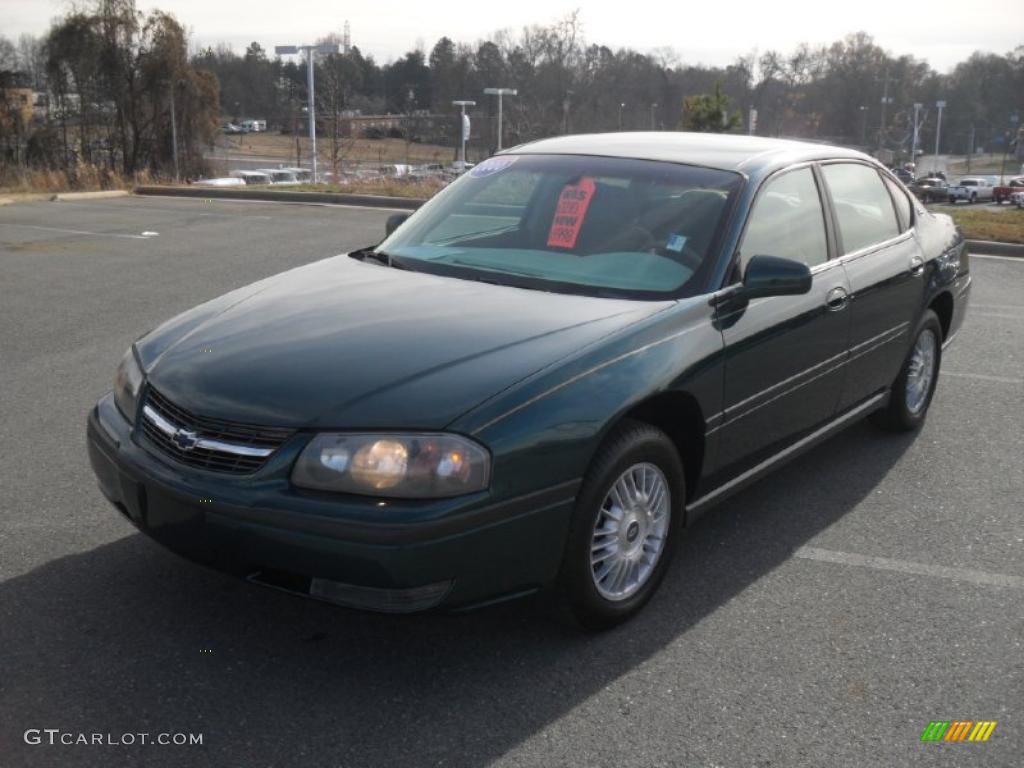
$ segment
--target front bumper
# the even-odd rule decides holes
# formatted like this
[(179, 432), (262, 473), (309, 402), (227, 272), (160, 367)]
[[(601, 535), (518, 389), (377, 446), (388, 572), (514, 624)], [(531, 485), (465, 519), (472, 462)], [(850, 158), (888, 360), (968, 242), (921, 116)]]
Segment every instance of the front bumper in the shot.
[(277, 461), (250, 477), (232, 477), (183, 467), (140, 446), (131, 428), (107, 394), (89, 414), (87, 430), (90, 461), (102, 492), (139, 530), (184, 557), (236, 575), (354, 607), (391, 611), (465, 607), (533, 591), (551, 582), (557, 574), (579, 480), (498, 502), (485, 494), (427, 502), (390, 501), (304, 492), (291, 487), (286, 478), (294, 452), (283, 446)]

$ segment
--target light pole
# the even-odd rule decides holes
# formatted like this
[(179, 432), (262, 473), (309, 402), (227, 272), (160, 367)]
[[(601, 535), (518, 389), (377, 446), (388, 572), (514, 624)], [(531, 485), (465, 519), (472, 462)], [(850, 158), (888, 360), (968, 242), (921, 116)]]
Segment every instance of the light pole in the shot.
[(302, 51), (307, 54), (307, 82), (308, 100), (309, 132), (312, 156), (312, 177), (313, 183), (317, 183), (318, 179), (317, 169), (316, 126), (314, 79), (314, 53), (335, 54), (339, 52), (339, 45), (335, 43), (327, 43), (318, 45), (285, 45), (275, 46), (275, 54), (280, 55), (292, 55)]
[(176, 123), (175, 106), (174, 90), (176, 82), (172, 81), (170, 92), (170, 112), (172, 140), (172, 150), (175, 178), (175, 184), (180, 183), (180, 177), (178, 153), (178, 147)]
[(460, 170), (464, 170), (466, 163), (466, 142), (468, 138), (470, 125), (466, 110), (466, 106), (475, 106), (477, 102), (470, 100), (456, 100), (451, 103), (461, 108), (461, 114), (460, 127), (461, 131)]
[(659, 105), (656, 103), (652, 103), (650, 106), (650, 123), (652, 132), (656, 128), (655, 121), (655, 111)]
[(915, 166), (915, 173), (916, 171), (917, 151), (919, 136), (919, 115), (920, 111), (923, 107), (923, 103), (914, 103), (913, 106), (914, 111), (913, 126), (911, 161)]
[(623, 124), (623, 110), (625, 106), (625, 102), (621, 102), (619, 106), (618, 125), (618, 130), (622, 132)]
[(939, 153), (941, 129), (942, 115), (943, 111), (946, 106), (946, 101), (942, 100), (936, 101), (936, 106), (938, 111), (935, 144), (935, 158), (934, 162), (935, 166), (935, 171), (938, 171), (938, 157)]
[(485, 88), (484, 93), (488, 95), (497, 95), (498, 99), (498, 114), (497, 137), (497, 151), (501, 152), (502, 146), (502, 131), (503, 119), (502, 100), (504, 95), (514, 96), (518, 95), (517, 89), (511, 88)]
[(859, 106), (859, 108), (861, 115), (862, 128), (861, 133), (861, 145), (862, 147), (866, 146), (866, 131), (867, 111), (867, 107), (863, 105)]

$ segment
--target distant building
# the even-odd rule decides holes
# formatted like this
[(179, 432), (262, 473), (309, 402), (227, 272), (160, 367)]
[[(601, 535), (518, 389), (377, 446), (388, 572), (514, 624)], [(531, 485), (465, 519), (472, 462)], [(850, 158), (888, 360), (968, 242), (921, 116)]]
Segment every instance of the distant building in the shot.
[(22, 125), (28, 125), (33, 119), (37, 97), (32, 85), (30, 76), (26, 73), (8, 70), (0, 72), (0, 120), (10, 122), (19, 119)]

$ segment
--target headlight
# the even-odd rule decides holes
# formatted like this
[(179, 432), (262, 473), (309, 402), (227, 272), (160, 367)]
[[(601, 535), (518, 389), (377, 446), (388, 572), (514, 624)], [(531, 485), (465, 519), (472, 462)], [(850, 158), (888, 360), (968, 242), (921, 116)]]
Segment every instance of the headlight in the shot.
[(133, 347), (129, 347), (118, 367), (114, 383), (114, 396), (116, 404), (129, 423), (134, 424), (137, 410), (139, 392), (143, 381), (143, 374), (135, 356)]
[(357, 494), (401, 498), (435, 498), (456, 496), (486, 489), (489, 483), (490, 461), (488, 452), (475, 442), (457, 435), (435, 434), (406, 435), (384, 434), (319, 434), (306, 446), (296, 463), (291, 476), (292, 482), (299, 487)]

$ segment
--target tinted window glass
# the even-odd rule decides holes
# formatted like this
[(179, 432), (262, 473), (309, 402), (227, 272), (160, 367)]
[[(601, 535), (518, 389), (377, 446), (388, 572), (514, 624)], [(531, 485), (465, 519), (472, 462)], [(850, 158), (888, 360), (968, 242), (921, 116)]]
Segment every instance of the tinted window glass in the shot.
[(817, 187), (810, 167), (788, 172), (769, 181), (759, 193), (750, 216), (740, 251), (742, 268), (753, 256), (767, 255), (793, 259), (813, 267), (826, 261), (828, 257), (824, 219)]
[(897, 210), (901, 230), (905, 230), (910, 226), (911, 216), (911, 203), (907, 196), (900, 187), (889, 179), (884, 180), (889, 189)]
[(853, 163), (824, 165), (822, 169), (832, 197), (838, 220), (840, 234), (844, 253), (850, 253), (894, 237), (900, 233), (892, 201), (877, 171), (869, 166)]
[(475, 167), (425, 205), (379, 247), (401, 267), (458, 277), (569, 292), (656, 299), (679, 292), (696, 291), (712, 258), (713, 243), (728, 207), (729, 198), (743, 180), (736, 173), (654, 161), (601, 157), (517, 154), (496, 156)]

